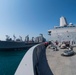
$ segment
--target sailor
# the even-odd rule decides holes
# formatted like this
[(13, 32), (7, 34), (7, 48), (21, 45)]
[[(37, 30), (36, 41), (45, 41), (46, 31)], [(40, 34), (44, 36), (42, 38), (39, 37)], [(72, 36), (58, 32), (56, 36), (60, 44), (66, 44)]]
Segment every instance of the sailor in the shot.
[(73, 50), (73, 47), (71, 46), (70, 45), (69, 50)]
[(46, 42), (44, 44), (46, 48), (48, 46), (48, 42)]

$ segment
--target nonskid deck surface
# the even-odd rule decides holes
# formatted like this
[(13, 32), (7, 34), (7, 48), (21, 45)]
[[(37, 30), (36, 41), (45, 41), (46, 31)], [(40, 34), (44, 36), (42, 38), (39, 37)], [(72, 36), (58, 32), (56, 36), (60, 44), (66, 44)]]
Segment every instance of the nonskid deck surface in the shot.
[[(59, 49), (59, 51), (53, 51), (51, 48), (50, 50), (47, 46), (46, 53), (46, 59), (47, 57), (48, 64), (51, 70), (54, 75), (76, 75), (76, 54), (75, 55), (68, 57), (61, 56), (61, 53), (66, 49)], [(76, 52), (76, 48), (75, 46), (74, 49), (75, 54)]]

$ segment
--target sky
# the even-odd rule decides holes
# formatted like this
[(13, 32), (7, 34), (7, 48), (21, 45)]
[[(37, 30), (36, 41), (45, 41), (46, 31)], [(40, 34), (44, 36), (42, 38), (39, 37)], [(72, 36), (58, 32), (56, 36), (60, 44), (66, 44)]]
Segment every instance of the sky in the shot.
[(62, 16), (66, 17), (66, 18), (69, 24), (71, 21), (74, 24), (76, 24), (76, 1), (74, 0), (0, 0), (0, 40), (4, 40), (6, 39), (5, 35), (9, 35), (12, 39), (14, 34), (17, 38), (20, 36), (24, 37), (22, 38), (24, 39), (26, 35), (30, 35), (29, 36), (31, 40), (31, 37), (34, 37), (39, 36), (40, 33), (42, 33), (44, 37), (48, 40), (49, 36), (48, 35), (48, 30), (53, 28), (55, 26), (59, 26), (59, 18)]

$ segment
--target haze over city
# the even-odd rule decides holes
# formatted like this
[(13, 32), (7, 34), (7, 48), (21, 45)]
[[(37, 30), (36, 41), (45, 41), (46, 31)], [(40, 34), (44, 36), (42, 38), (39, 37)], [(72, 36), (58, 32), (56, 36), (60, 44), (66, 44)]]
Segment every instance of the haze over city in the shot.
[(76, 1), (74, 0), (0, 0), (0, 40), (5, 40), (6, 36), (5, 38), (5, 35), (10, 35), (8, 36), (13, 37), (14, 33), (16, 37), (19, 37), (19, 35), (23, 37), (23, 40), (25, 36), (28, 35), (29, 35), (30, 39), (33, 36), (34, 37), (38, 36), (41, 32), (48, 41), (48, 37), (49, 38), (47, 31), (55, 26), (59, 26), (59, 18), (62, 16), (66, 17), (69, 24), (71, 21), (74, 24), (76, 24)]

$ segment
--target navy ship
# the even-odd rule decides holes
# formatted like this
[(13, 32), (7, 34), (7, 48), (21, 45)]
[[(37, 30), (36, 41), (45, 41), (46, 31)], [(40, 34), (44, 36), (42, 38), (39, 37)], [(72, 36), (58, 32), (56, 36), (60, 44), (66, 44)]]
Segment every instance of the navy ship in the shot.
[(30, 42), (29, 41), (29, 37), (27, 37), (29, 36), (25, 37), (26, 41), (22, 41), (22, 37), (20, 35), (19, 38), (16, 39), (15, 35), (13, 35), (14, 39), (12, 41), (12, 37), (11, 39), (7, 34), (6, 37), (6, 41), (0, 41), (0, 50), (6, 49), (4, 50), (9, 49), (9, 50), (12, 49), (21, 49), (29, 47), (31, 47), (37, 43), (32, 42), (34, 41)]
[(39, 35), (41, 36), (39, 36), (34, 39), (34, 38), (33, 36), (31, 40), (29, 40), (29, 36), (28, 34), (25, 38), (25, 41), (23, 41), (21, 36), (20, 35), (18, 39), (16, 39), (15, 35), (13, 35), (14, 39), (12, 41), (12, 37), (11, 39), (7, 34), (6, 37), (6, 41), (0, 41), (0, 50), (6, 49), (4, 50), (9, 49), (9, 50), (12, 49), (20, 49), (32, 47), (32, 46), (37, 44), (40, 43), (44, 42), (44, 38), (42, 34)]
[(48, 32), (50, 36), (49, 42), (50, 41), (61, 43), (64, 42), (68, 42), (72, 45), (75, 45), (76, 43), (76, 25), (72, 23), (69, 23), (68, 25), (66, 18), (62, 16), (60, 19), (60, 26), (54, 26), (54, 28), (49, 30), (48, 31)]

